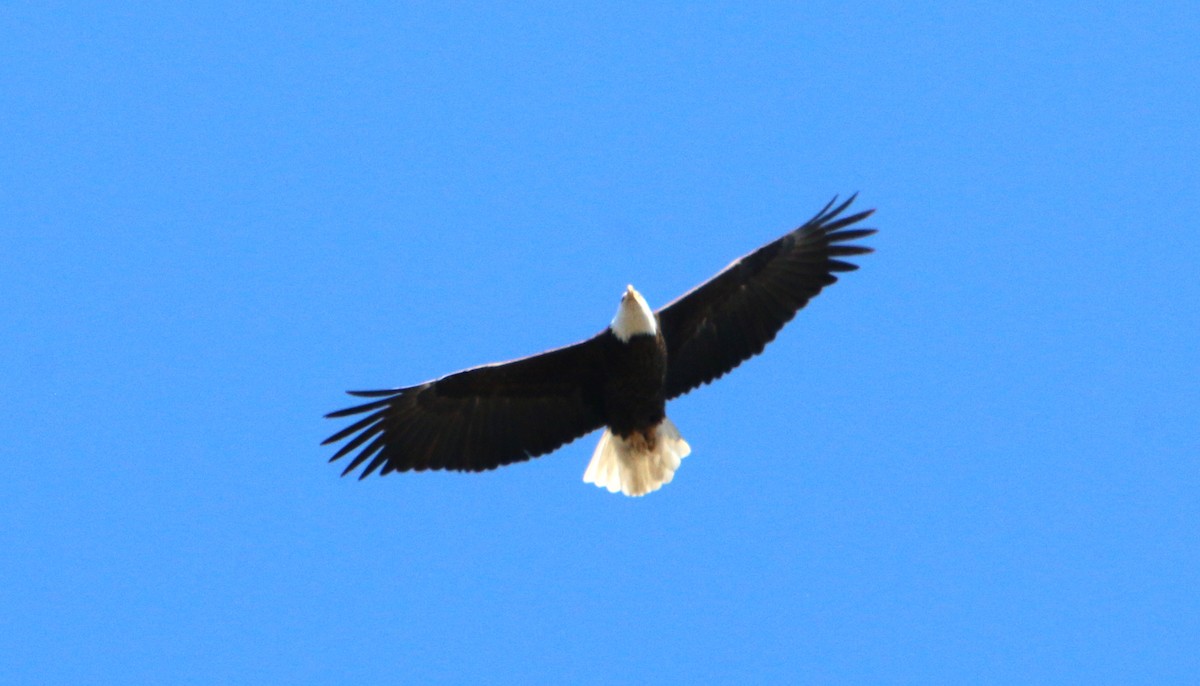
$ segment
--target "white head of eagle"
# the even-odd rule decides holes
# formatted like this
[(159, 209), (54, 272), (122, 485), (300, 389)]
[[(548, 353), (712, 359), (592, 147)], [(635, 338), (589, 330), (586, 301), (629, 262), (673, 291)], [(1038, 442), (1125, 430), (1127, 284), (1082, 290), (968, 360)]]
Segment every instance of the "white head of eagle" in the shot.
[(365, 415), (327, 439), (324, 444), (347, 440), (330, 461), (355, 453), (342, 475), (364, 466), (360, 479), (376, 472), (439, 470), (482, 471), (544, 455), (596, 429), (605, 429), (585, 472), (584, 481), (629, 495), (644, 495), (669, 482), (690, 448), (665, 413), (666, 402), (720, 377), (762, 350), (810, 299), (838, 280), (836, 274), (858, 268), (843, 259), (872, 251), (852, 242), (875, 233), (875, 229), (853, 227), (871, 214), (871, 210), (843, 216), (855, 196), (835, 206), (836, 198), (805, 224), (739, 259), (713, 277), (655, 312), (632, 286), (627, 287), (609, 327), (585, 341), (515, 360), (471, 368), (417, 385), (374, 391), (350, 391), (370, 401), (326, 415), (331, 418)]
[(628, 342), (632, 336), (640, 334), (656, 335), (658, 331), (657, 321), (653, 312), (644, 298), (632, 285), (628, 285), (625, 292), (621, 297), (617, 312), (612, 321), (610, 327), (614, 335), (623, 342)]

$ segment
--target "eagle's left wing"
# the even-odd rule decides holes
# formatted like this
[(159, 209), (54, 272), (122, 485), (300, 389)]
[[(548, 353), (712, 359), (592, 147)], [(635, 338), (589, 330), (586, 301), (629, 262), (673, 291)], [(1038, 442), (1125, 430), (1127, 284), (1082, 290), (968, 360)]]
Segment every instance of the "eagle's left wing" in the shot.
[(872, 252), (869, 248), (848, 243), (875, 233), (875, 229), (848, 229), (874, 212), (870, 210), (844, 217), (838, 216), (855, 200), (855, 195), (834, 208), (835, 199), (804, 225), (730, 264), (726, 269), (657, 312), (669, 355), (665, 393), (669, 400), (720, 377), (747, 359), (759, 353), (811, 298), (838, 279), (834, 273), (855, 270), (858, 266), (838, 259)]

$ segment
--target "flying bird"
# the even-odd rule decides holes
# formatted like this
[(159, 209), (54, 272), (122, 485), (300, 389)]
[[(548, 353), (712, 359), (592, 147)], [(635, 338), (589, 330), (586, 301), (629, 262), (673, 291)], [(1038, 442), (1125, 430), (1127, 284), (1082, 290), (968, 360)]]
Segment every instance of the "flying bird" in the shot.
[(850, 243), (875, 233), (871, 228), (851, 228), (873, 213), (873, 209), (842, 217), (856, 195), (835, 206), (836, 198), (805, 224), (735, 261), (711, 279), (654, 312), (634, 286), (627, 286), (609, 327), (587, 340), (524, 358), (474, 367), (410, 387), (348, 393), (370, 401), (326, 415), (332, 418), (366, 415), (323, 441), (323, 446), (350, 438), (329, 461), (355, 453), (342, 476), (365, 464), (359, 479), (376, 472), (438, 470), (483, 471), (544, 455), (601, 427), (606, 427), (584, 473), (584, 482), (635, 497), (651, 492), (669, 482), (691, 449), (665, 411), (666, 402), (717, 379), (762, 350), (808, 301), (837, 280), (836, 273), (858, 269), (842, 258), (873, 252), (870, 248)]

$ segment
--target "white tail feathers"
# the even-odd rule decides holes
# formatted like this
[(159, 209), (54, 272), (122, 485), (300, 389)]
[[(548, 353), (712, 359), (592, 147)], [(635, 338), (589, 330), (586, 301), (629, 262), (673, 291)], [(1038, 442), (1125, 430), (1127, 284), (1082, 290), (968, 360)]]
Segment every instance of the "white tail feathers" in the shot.
[(684, 441), (675, 425), (665, 417), (654, 430), (653, 439), (636, 434), (628, 438), (615, 437), (607, 428), (603, 434), (582, 479), (613, 492), (620, 491), (629, 496), (640, 496), (654, 491), (671, 481), (683, 458), (690, 454), (690, 446)]

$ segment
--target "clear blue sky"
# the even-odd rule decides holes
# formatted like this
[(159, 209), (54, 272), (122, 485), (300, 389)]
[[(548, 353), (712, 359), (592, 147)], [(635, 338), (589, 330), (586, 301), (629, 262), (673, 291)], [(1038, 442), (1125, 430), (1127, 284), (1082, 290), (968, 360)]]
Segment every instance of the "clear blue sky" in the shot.
[[(4, 478), (0, 480), (0, 681), (6, 684), (763, 683), (1195, 683), (1200, 677), (1200, 105), (1200, 11), (1196, 3), (1014, 2), (987, 8), (947, 3), (580, 4), (344, 6), (222, 3), (6, 3), (0, 10), (0, 364)], [(812, 303), (762, 356), (668, 409), (694, 450), (669, 486), (641, 500), (612, 495), (580, 481), (595, 434), (545, 458), (482, 475), (404, 474), (360, 482), (340, 478), (319, 441), (340, 426), (321, 415), (346, 404), (343, 389), (398, 386), (579, 340), (605, 327), (627, 282), (658, 306), (810, 216), (832, 196), (857, 191), (876, 212), (875, 255)]]

